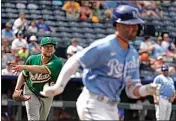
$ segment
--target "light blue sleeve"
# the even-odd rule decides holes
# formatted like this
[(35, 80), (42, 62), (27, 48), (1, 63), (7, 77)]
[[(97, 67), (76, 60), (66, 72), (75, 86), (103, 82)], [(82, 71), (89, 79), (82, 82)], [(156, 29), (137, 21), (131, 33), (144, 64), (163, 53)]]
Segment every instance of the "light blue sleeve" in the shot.
[(90, 46), (86, 48), (85, 49), (78, 53), (78, 56), (80, 60), (80, 62), (84, 69), (85, 68), (92, 68), (98, 65), (98, 60), (100, 53), (99, 55), (100, 52), (97, 46)]
[(153, 82), (157, 84), (161, 84), (161, 80), (160, 77), (157, 76), (157, 78), (156, 76)]
[(3, 28), (2, 33), (2, 37), (5, 37), (5, 32)]

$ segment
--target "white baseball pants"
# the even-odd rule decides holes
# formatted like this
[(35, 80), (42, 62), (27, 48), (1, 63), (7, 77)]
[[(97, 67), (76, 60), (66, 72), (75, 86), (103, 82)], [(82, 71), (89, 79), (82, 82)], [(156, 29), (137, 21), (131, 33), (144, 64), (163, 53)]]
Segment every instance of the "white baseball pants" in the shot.
[(82, 120), (119, 120), (119, 118), (117, 106), (117, 102), (113, 101), (111, 101), (106, 97), (94, 94), (95, 93), (92, 93), (85, 88), (84, 88), (78, 99), (76, 104), (78, 115), (81, 121)]
[(155, 104), (155, 109), (156, 111), (155, 115), (156, 113), (156, 119), (159, 120), (170, 120), (171, 113), (172, 109), (172, 105), (169, 101), (169, 100), (162, 97), (159, 97), (159, 105)]

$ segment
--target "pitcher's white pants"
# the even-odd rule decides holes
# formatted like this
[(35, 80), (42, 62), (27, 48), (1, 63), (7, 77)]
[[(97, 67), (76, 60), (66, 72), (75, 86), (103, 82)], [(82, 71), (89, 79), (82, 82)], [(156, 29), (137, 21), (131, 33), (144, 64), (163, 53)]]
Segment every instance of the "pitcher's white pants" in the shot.
[(159, 105), (155, 104), (156, 115), (156, 119), (159, 120), (170, 120), (171, 113), (172, 109), (172, 105), (169, 101), (169, 100), (162, 97), (159, 97)]
[(84, 88), (77, 101), (76, 106), (77, 106), (77, 110), (80, 120), (119, 120), (118, 112), (117, 107), (117, 102), (110, 102), (108, 98), (103, 96), (104, 98), (105, 99), (99, 98), (99, 95), (94, 94), (90, 92), (85, 88)]

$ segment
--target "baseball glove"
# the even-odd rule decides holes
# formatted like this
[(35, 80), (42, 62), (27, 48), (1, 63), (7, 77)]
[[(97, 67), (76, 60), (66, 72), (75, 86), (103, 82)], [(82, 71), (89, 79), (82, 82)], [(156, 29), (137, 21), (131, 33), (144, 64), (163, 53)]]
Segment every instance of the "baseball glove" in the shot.
[(13, 99), (19, 102), (24, 101), (26, 101), (30, 99), (32, 97), (30, 96), (24, 95), (22, 94), (22, 90), (15, 90), (12, 97), (13, 97)]

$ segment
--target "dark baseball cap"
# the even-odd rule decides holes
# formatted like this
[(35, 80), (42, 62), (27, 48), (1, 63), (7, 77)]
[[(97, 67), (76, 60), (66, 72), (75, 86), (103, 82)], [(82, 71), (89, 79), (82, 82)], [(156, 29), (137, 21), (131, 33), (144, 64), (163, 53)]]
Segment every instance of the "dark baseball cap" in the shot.
[(161, 71), (168, 71), (169, 70), (169, 66), (165, 65), (162, 65), (161, 67)]

